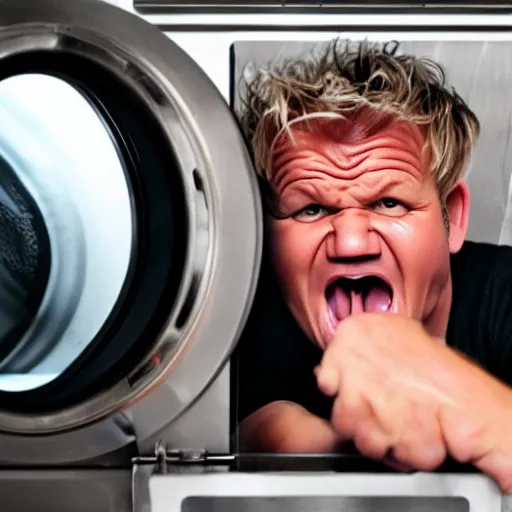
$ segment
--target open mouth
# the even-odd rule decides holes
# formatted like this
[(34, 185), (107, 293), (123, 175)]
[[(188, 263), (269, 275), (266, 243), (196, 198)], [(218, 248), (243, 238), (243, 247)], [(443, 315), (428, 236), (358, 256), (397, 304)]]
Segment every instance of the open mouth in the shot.
[(326, 297), (328, 306), (334, 318), (339, 322), (346, 318), (352, 314), (364, 312), (386, 312), (391, 311), (393, 299), (393, 291), (389, 285), (380, 277), (373, 275), (367, 275), (358, 277), (345, 277), (338, 279), (329, 285), (326, 290)]

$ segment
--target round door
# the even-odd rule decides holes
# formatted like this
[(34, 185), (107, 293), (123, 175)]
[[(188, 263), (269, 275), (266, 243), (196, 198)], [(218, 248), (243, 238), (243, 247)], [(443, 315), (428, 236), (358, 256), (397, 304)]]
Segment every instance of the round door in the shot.
[[(261, 245), (260, 203), (251, 164), (236, 122), (221, 95), (192, 59), (150, 24), (111, 5), (95, 0), (6, 0), (2, 2), (0, 41), (0, 461), (42, 463), (83, 460), (120, 448), (126, 441), (119, 423), (137, 400), (151, 400), (152, 388), (164, 389), (164, 402), (151, 403), (148, 410), (165, 408), (169, 423), (195, 401), (221, 369), (233, 349), (250, 307), (258, 274)], [(149, 427), (155, 432), (166, 426), (158, 423)]]

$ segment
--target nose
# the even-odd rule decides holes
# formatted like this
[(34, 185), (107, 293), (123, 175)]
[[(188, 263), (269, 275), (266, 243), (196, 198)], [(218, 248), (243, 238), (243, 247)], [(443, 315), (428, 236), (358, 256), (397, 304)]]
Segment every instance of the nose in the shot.
[(330, 259), (359, 258), (375, 258), (380, 256), (381, 252), (379, 236), (372, 228), (369, 213), (361, 210), (350, 210), (346, 209), (333, 217), (332, 224), (332, 229), (328, 236), (327, 243), (327, 254)]

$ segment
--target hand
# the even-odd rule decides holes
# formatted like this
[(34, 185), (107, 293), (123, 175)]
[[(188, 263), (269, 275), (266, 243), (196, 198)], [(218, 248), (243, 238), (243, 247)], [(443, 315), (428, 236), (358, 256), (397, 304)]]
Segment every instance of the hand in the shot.
[(448, 454), (460, 462), (473, 464), (496, 479), (503, 489), (512, 490), (512, 445), (508, 429), (512, 423), (512, 391), (459, 354), (445, 345), (443, 340), (430, 336), (419, 322), (398, 315), (366, 313), (352, 316), (340, 323), (335, 338), (327, 348), (316, 372), (317, 382), (321, 391), (330, 396), (335, 396), (331, 422), (339, 436), (351, 439), (362, 454), (371, 458), (394, 461), (419, 470), (432, 470), (439, 466)]

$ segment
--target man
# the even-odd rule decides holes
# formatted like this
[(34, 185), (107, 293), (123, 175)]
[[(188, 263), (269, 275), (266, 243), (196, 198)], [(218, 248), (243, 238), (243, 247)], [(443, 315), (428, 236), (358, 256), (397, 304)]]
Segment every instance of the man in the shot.
[(384, 461), (397, 468), (435, 469), (449, 456), (461, 462), (469, 462), (494, 478), (505, 492), (512, 491), (512, 438), (507, 431), (512, 422), (511, 358), (512, 298), (512, 248), (465, 242), (469, 211), (469, 192), (463, 177), (480, 127), (475, 116), (459, 96), (445, 87), (443, 71), (434, 62), (396, 54), (396, 46), (361, 44), (354, 50), (334, 42), (319, 58), (307, 62), (289, 61), (274, 69), (258, 71), (248, 82), (242, 123), (253, 150), (256, 169), (262, 181), (267, 213), (266, 218), (268, 255), (252, 314), (239, 346), (240, 436), (242, 450), (299, 453), (335, 452), (351, 440), (363, 455)]

